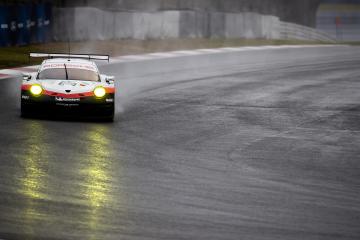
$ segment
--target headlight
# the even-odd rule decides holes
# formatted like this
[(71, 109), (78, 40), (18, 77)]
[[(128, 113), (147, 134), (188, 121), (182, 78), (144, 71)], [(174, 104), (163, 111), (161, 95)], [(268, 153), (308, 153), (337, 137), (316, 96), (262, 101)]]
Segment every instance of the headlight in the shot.
[(43, 90), (41, 86), (37, 84), (33, 85), (32, 85), (30, 89), (31, 94), (35, 96), (40, 96), (43, 91)]
[(106, 91), (105, 88), (101, 87), (96, 87), (94, 90), (94, 94), (97, 98), (101, 98), (105, 96), (106, 95)]

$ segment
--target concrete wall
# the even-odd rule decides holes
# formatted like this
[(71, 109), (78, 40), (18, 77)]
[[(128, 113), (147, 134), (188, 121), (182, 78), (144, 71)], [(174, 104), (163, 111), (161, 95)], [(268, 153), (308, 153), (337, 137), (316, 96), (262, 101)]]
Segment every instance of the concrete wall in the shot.
[(180, 14), (180, 20), (179, 25), (180, 29), (179, 36), (182, 37), (194, 38), (201, 37), (210, 37), (210, 30), (209, 23), (210, 13), (202, 11), (197, 12), (193, 11), (181, 11)]
[(146, 12), (127, 12), (109, 11), (88, 7), (78, 7), (76, 8), (56, 8), (54, 11), (54, 39), (60, 41), (65, 41), (69, 39), (73, 41), (90, 40), (119, 39), (142, 39), (185, 38), (239, 38), (252, 39), (256, 38), (269, 39), (291, 39), (312, 40), (331, 41), (332, 39), (325, 34), (308, 27), (280, 21), (278, 17), (249, 12), (239, 13), (210, 12), (200, 11), (168, 11)]
[[(129, 38), (140, 39), (147, 39), (170, 38), (177, 38), (179, 35), (179, 19), (180, 17), (179, 12), (173, 11), (163, 11), (165, 12), (143, 13), (131, 13), (131, 22), (133, 30), (133, 35)], [(117, 31), (121, 31), (121, 28), (117, 28)]]
[(95, 8), (86, 7), (82, 8), (58, 8), (54, 9), (54, 26), (53, 33), (55, 41), (67, 41), (68, 39), (73, 41), (94, 40), (123, 39), (147, 39), (170, 38), (178, 38), (180, 30), (180, 12), (176, 11), (165, 11), (149, 13), (147, 12), (110, 12)]
[(254, 12), (266, 15), (271, 15), (279, 17), (283, 21), (290, 22), (313, 27), (315, 26), (316, 12), (318, 6), (321, 0), (62, 0), (66, 7), (83, 6), (101, 8), (105, 10), (109, 10), (143, 12), (153, 12), (166, 10), (187, 11), (224, 12), (230, 13), (249, 12)]

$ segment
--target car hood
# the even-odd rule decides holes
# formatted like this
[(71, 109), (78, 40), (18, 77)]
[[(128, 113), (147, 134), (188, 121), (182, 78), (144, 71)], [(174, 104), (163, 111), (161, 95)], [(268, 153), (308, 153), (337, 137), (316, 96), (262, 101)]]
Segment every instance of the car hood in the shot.
[(39, 82), (45, 90), (60, 93), (65, 93), (63, 94), (69, 93), (73, 94), (89, 92), (93, 91), (95, 87), (99, 86), (102, 84), (99, 82), (84, 81), (72, 80), (39, 80)]

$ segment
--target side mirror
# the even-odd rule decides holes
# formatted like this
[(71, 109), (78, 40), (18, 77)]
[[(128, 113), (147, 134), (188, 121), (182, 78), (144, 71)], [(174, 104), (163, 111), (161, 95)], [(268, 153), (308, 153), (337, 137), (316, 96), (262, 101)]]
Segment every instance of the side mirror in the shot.
[(106, 82), (110, 83), (114, 83), (115, 79), (115, 77), (113, 76), (106, 76), (105, 78)]
[(27, 81), (31, 80), (32, 76), (30, 73), (23, 73), (22, 75), (24, 80)]

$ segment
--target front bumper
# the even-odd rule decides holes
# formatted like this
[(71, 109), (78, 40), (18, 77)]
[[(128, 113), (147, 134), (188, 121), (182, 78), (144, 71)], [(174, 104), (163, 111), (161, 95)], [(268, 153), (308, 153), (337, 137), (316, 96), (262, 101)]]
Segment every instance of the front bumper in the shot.
[(115, 97), (115, 93), (110, 93), (106, 94), (103, 98), (99, 99), (94, 96), (77, 98), (65, 98), (53, 96), (46, 95), (42, 95), (37, 97), (33, 96), (29, 91), (25, 91), (23, 90), (21, 94), (21, 110), (23, 115), (33, 115), (52, 116), (56, 115), (67, 116), (72, 116), (103, 117), (110, 117), (114, 115)]

